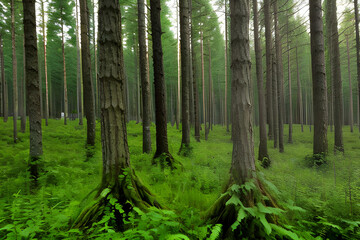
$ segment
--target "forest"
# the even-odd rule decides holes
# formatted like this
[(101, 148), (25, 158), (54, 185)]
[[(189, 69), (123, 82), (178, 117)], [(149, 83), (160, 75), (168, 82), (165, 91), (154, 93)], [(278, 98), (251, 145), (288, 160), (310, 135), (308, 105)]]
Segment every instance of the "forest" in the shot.
[(195, 240), (199, 239), (344, 240), (360, 239), (360, 49), (358, 0), (88, 0), (0, 0), (0, 240), (55, 239), (98, 239)]

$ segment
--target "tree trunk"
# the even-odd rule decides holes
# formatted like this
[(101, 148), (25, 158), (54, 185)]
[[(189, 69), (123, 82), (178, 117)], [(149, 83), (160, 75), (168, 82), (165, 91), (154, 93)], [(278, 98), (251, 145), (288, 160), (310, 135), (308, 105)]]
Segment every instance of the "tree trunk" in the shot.
[(77, 58), (77, 108), (79, 121), (79, 125), (83, 125), (83, 118), (82, 99), (82, 89), (81, 78), (82, 74), (81, 63), (80, 51), (79, 34), (78, 13), (78, 9), (77, 0), (75, 0), (76, 2), (76, 38)]
[(266, 105), (267, 113), (267, 119), (269, 127), (268, 130), (268, 136), (270, 140), (275, 139), (274, 136), (274, 120), (273, 99), (272, 95), (273, 91), (272, 80), (272, 61), (271, 57), (272, 45), (271, 14), (270, 9), (270, 0), (264, 0), (264, 17), (265, 27), (266, 49), (266, 89), (267, 107)]
[(140, 68), (141, 86), (142, 92), (143, 114), (143, 153), (151, 153), (151, 134), (150, 130), (151, 124), (151, 101), (150, 84), (148, 76), (147, 61), (146, 38), (145, 34), (146, 30), (145, 21), (145, 7), (144, 0), (138, 0), (138, 28), (139, 46)]
[(327, 17), (326, 15), (327, 24), (329, 24), (329, 33), (331, 44), (331, 57), (333, 60), (331, 67), (331, 72), (333, 81), (334, 101), (334, 114), (335, 136), (335, 145), (334, 150), (337, 151), (344, 152), (342, 130), (343, 120), (342, 122), (343, 112), (342, 84), (341, 76), (340, 59), (339, 45), (338, 36), (338, 32), (337, 25), (338, 27), (337, 14), (337, 9), (335, 1), (326, 1), (326, 9)]
[(151, 12), (151, 17), (153, 52), (154, 81), (155, 85), (155, 100), (156, 122), (156, 151), (154, 156), (154, 160), (155, 159), (161, 156), (166, 162), (170, 167), (173, 167), (173, 158), (168, 149), (167, 126), (166, 103), (166, 94), (164, 74), (163, 67), (163, 54), (161, 37), (162, 31), (161, 32), (160, 10), (161, 12), (160, 0), (150, 0)]
[(44, 0), (42, 0), (41, 3), (41, 9), (42, 25), (43, 43), (44, 54), (44, 58), (45, 84), (45, 122), (46, 126), (48, 126), (49, 112), (49, 103), (48, 84), (47, 63), (47, 53), (46, 42), (45, 23), (45, 17)]
[(17, 143), (17, 128), (18, 108), (18, 97), (17, 76), (17, 65), (16, 52), (15, 25), (15, 11), (14, 0), (11, 0), (11, 26), (12, 46), (12, 61), (13, 71), (12, 69), (13, 77), (13, 138), (15, 143)]
[[(358, 0), (354, 0), (355, 18), (355, 24), (356, 42), (356, 47), (357, 65), (357, 75), (358, 87), (357, 91), (358, 99), (357, 103), (358, 109), (358, 115), (359, 117), (360, 105), (360, 64), (360, 46), (359, 27), (359, 21), (358, 4)], [(358, 121), (359, 131), (360, 133), (360, 120), (358, 116)]]
[(179, 129), (180, 119), (180, 111), (181, 93), (181, 52), (180, 52), (181, 50), (179, 34), (179, 29), (180, 25), (179, 20), (180, 22), (179, 15), (180, 10), (178, 10), (180, 7), (180, 1), (182, 0), (178, 0), (177, 5), (177, 39), (178, 47), (177, 45), (178, 51), (177, 59), (178, 73), (177, 96), (176, 115), (176, 129)]
[(225, 0), (225, 41), (225, 87), (224, 106), (224, 116), (226, 128), (226, 131), (229, 132), (228, 109), (227, 111), (227, 98), (228, 80), (228, 24), (227, 17), (228, 19), (227, 6), (227, 0)]
[(81, 28), (81, 40), (82, 70), (83, 84), (83, 88), (84, 96), (83, 94), (84, 108), (87, 121), (87, 139), (86, 144), (93, 146), (95, 145), (95, 139), (96, 135), (95, 128), (96, 125), (95, 120), (95, 112), (94, 91), (92, 78), (91, 73), (90, 43), (89, 42), (88, 32), (89, 28), (88, 16), (89, 12), (87, 4), (87, 0), (80, 0), (80, 6)]
[(212, 124), (212, 80), (211, 63), (211, 52), (210, 41), (208, 44), (209, 63), (209, 70), (208, 68), (209, 74), (208, 93), (208, 134), (209, 134)]
[(100, 118), (100, 105), (99, 90), (100, 92), (99, 86), (98, 71), (97, 52), (96, 32), (96, 28), (95, 17), (96, 13), (95, 12), (95, 0), (92, 1), (93, 5), (93, 12), (92, 16), (93, 26), (93, 36), (94, 54), (94, 59), (95, 77), (95, 84), (96, 88), (95, 95), (96, 95), (95, 100), (95, 116), (96, 118)]
[(298, 58), (298, 47), (296, 47), (296, 58), (297, 76), (297, 106), (299, 117), (299, 122), (301, 126), (301, 132), (303, 132), (304, 113), (303, 108), (302, 91), (301, 87), (300, 74)]
[(328, 149), (327, 134), (327, 123), (328, 125), (327, 116), (327, 84), (325, 74), (325, 60), (323, 32), (323, 28), (322, 11), (321, 0), (309, 0), (310, 10), (310, 19), (311, 41), (311, 52), (312, 72), (314, 100), (313, 101), (314, 127), (314, 139), (313, 154), (327, 154)]
[(190, 39), (189, 16), (189, 4), (188, 0), (181, 0), (180, 3), (180, 36), (181, 42), (180, 40), (181, 50), (181, 79), (182, 87), (181, 85), (182, 95), (182, 108), (181, 106), (182, 112), (182, 138), (180, 150), (179, 152), (183, 152), (183, 154), (187, 154), (190, 149), (190, 122), (189, 101), (190, 65)]
[(272, 58), (272, 91), (273, 117), (273, 130), (274, 144), (274, 148), (277, 148), (278, 146), (279, 120), (278, 101), (278, 92), (277, 75), (276, 58), (273, 56), (276, 54), (272, 53), (271, 60)]
[(138, 60), (138, 52), (137, 43), (134, 35), (134, 44), (133, 48), (134, 52), (134, 70), (135, 88), (135, 93), (134, 98), (135, 96), (136, 110), (136, 123), (137, 123), (141, 122), (141, 118), (140, 101), (140, 87), (139, 76), (138, 69), (139, 71)]
[(23, 0), (24, 21), (25, 55), (26, 86), (27, 98), (26, 102), (29, 116), (30, 134), (30, 158), (29, 165), (31, 177), (35, 182), (39, 176), (38, 169), (38, 161), (43, 153), (42, 146), (42, 128), (41, 124), (42, 120), (41, 115), (40, 90), (38, 67), (37, 39), (36, 30), (35, 0)]
[(254, 39), (256, 59), (256, 67), (257, 85), (258, 91), (259, 113), (259, 127), (260, 135), (259, 154), (258, 158), (262, 163), (263, 167), (268, 167), (270, 163), (268, 153), (267, 146), (266, 123), (266, 117), (265, 100), (263, 86), (263, 79), (262, 56), (262, 51), (259, 33), (258, 26), (259, 26), (258, 19), (258, 5), (257, 0), (253, 0), (254, 27)]
[(284, 152), (283, 128), (284, 114), (284, 97), (283, 76), (282, 50), (280, 35), (278, 24), (278, 13), (277, 0), (275, 0), (273, 4), (274, 14), (274, 19), (275, 37), (276, 61), (277, 83), (278, 105), (278, 118), (279, 124), (278, 122), (279, 138), (279, 152)]
[[(26, 108), (25, 103), (26, 105), (25, 94), (25, 83), (26, 71), (24, 66), (23, 76), (20, 81), (20, 87), (19, 106), (19, 113), (21, 120), (21, 132), (24, 133), (25, 133), (26, 127)], [(24, 35), (23, 42), (23, 64), (25, 67), (25, 37)]]
[(4, 45), (3, 44), (2, 35), (0, 32), (0, 58), (1, 76), (2, 91), (3, 99), (3, 103), (2, 101), (3, 107), (3, 121), (6, 122), (7, 122), (8, 118), (8, 91), (7, 82), (5, 78), (5, 69), (4, 65), (5, 63), (3, 49)]
[(206, 112), (205, 95), (205, 80), (204, 63), (204, 49), (203, 38), (203, 34), (202, 30), (200, 34), (200, 38), (201, 56), (201, 68), (202, 86), (202, 96), (203, 114), (203, 120), (205, 131), (205, 139), (207, 139), (206, 121)]
[(348, 36), (346, 36), (347, 48), (348, 68), (349, 86), (349, 119), (350, 131), (353, 132), (353, 95), (352, 90), (351, 75), (350, 60), (349, 45), (349, 41)]
[(289, 100), (289, 120), (288, 118), (289, 130), (288, 143), (292, 144), (293, 142), (292, 138), (293, 126), (292, 127), (293, 122), (292, 113), (293, 115), (292, 98), (292, 82), (290, 57), (290, 53), (289, 36), (289, 31), (288, 26), (289, 24), (287, 19), (287, 41), (288, 59), (288, 82)]
[(65, 53), (65, 46), (64, 31), (63, 20), (61, 20), (61, 28), (62, 44), (62, 48), (63, 66), (63, 75), (64, 93), (64, 125), (67, 125), (68, 107), (68, 103), (67, 88), (66, 70)]

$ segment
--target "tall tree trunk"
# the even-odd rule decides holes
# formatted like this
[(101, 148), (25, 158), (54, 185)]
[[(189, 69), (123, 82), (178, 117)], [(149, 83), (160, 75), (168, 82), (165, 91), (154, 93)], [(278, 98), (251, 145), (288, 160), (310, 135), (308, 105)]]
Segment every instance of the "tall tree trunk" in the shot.
[(42, 25), (43, 43), (44, 54), (44, 58), (45, 84), (45, 122), (46, 126), (48, 126), (49, 110), (49, 103), (48, 84), (47, 63), (47, 52), (46, 43), (45, 22), (45, 17), (44, 0), (42, 0), (41, 3), (41, 9)]
[(67, 125), (68, 109), (68, 101), (67, 86), (66, 69), (65, 52), (65, 44), (64, 33), (64, 29), (63, 20), (61, 20), (61, 30), (62, 44), (62, 48), (63, 66), (63, 75), (64, 93), (64, 124)]
[(298, 56), (298, 47), (296, 47), (296, 58), (297, 76), (297, 106), (299, 117), (299, 122), (301, 126), (301, 130), (303, 133), (303, 127), (304, 115), (303, 106), (302, 91), (301, 87), (300, 74)]
[(343, 108), (342, 85), (341, 73), (340, 62), (340, 57), (338, 36), (338, 32), (337, 25), (338, 27), (336, 1), (326, 1), (326, 15), (327, 24), (329, 24), (330, 31), (328, 33), (330, 37), (331, 45), (331, 57), (333, 61), (331, 65), (331, 72), (333, 81), (334, 101), (334, 114), (335, 136), (335, 145), (334, 150), (337, 151), (344, 152), (342, 130), (343, 120), (342, 122), (343, 112)]
[(275, 139), (274, 136), (274, 118), (273, 99), (272, 95), (273, 91), (272, 70), (272, 61), (271, 57), (272, 45), (271, 14), (270, 9), (270, 0), (264, 0), (264, 17), (265, 27), (266, 49), (266, 89), (267, 107), (266, 105), (267, 113), (267, 118), (269, 127), (268, 130), (268, 135), (269, 139)]
[(195, 60), (193, 63), (192, 56), (193, 48), (192, 43), (193, 39), (191, 38), (193, 37), (192, 30), (193, 21), (192, 18), (192, 0), (187, 0), (189, 1), (189, 5), (188, 12), (189, 10), (188, 16), (189, 14), (189, 29), (188, 33), (189, 37), (189, 50), (190, 48), (189, 55), (189, 63), (190, 67), (189, 74), (189, 80), (188, 84), (189, 88), (189, 104), (190, 124), (192, 128), (194, 125), (195, 118), (194, 113), (195, 109), (194, 108), (194, 96), (193, 79), (194, 75), (193, 73), (194, 67), (193, 69), (193, 64), (195, 64)]
[(180, 35), (181, 43), (180, 41), (181, 47), (181, 75), (182, 81), (181, 79), (182, 87), (181, 85), (182, 95), (182, 108), (181, 106), (182, 112), (182, 139), (181, 143), (180, 152), (185, 151), (182, 153), (186, 154), (189, 150), (190, 144), (190, 114), (189, 110), (190, 106), (189, 107), (190, 100), (189, 102), (190, 76), (190, 39), (189, 16), (189, 4), (188, 0), (180, 0)]
[(273, 4), (274, 14), (275, 39), (276, 58), (277, 78), (277, 82), (278, 104), (278, 118), (279, 124), (278, 122), (279, 136), (279, 150), (280, 152), (284, 152), (283, 128), (284, 114), (284, 97), (283, 76), (282, 50), (280, 35), (278, 24), (278, 13), (277, 0), (275, 0)]
[(84, 108), (87, 121), (87, 144), (93, 146), (95, 145), (95, 140), (96, 134), (95, 129), (96, 125), (95, 120), (96, 116), (95, 115), (95, 110), (94, 91), (92, 78), (91, 73), (91, 63), (90, 52), (89, 33), (88, 34), (89, 27), (89, 12), (87, 4), (87, 0), (80, 0), (80, 6), (81, 28), (81, 42), (82, 66), (83, 86), (83, 90), (84, 94), (83, 98), (84, 104)]
[(349, 119), (350, 131), (353, 132), (353, 97), (352, 89), (351, 76), (350, 60), (349, 45), (349, 41), (348, 36), (346, 36), (347, 48), (348, 67), (349, 87)]
[(167, 163), (172, 167), (172, 163), (173, 159), (168, 149), (167, 126), (166, 103), (166, 94), (164, 74), (163, 67), (163, 54), (161, 37), (162, 31), (161, 32), (160, 10), (161, 12), (160, 0), (150, 0), (151, 12), (151, 17), (153, 52), (154, 81), (155, 85), (155, 100), (156, 122), (156, 151), (154, 157), (154, 159), (161, 156), (166, 158)]
[(42, 146), (42, 128), (41, 124), (42, 120), (41, 115), (40, 90), (38, 66), (37, 40), (36, 27), (35, 0), (23, 0), (24, 21), (25, 55), (26, 86), (27, 98), (26, 102), (29, 116), (30, 134), (30, 159), (29, 163), (31, 178), (36, 181), (39, 175), (38, 170), (38, 161), (43, 153)]
[[(26, 71), (24, 66), (23, 76), (20, 81), (20, 87), (19, 106), (19, 113), (21, 120), (21, 132), (24, 133), (25, 133), (26, 127), (26, 108), (25, 103), (26, 105), (25, 94), (25, 83)], [(23, 42), (23, 64), (25, 67), (25, 37), (24, 35)]]
[(82, 96), (82, 86), (81, 82), (82, 78), (81, 60), (80, 53), (79, 32), (78, 13), (78, 9), (77, 0), (75, 0), (76, 2), (76, 38), (77, 58), (77, 108), (79, 121), (79, 125), (83, 125), (83, 121)]
[(95, 0), (92, 1), (93, 7), (92, 19), (93, 23), (93, 37), (94, 53), (94, 57), (95, 83), (96, 90), (95, 93), (95, 114), (96, 118), (100, 118), (100, 109), (99, 86), (98, 71), (97, 52), (96, 30), (95, 17), (96, 13), (95, 12)]
[(208, 68), (209, 74), (208, 93), (208, 134), (209, 134), (212, 124), (212, 83), (211, 60), (211, 52), (210, 41), (208, 44), (209, 63), (209, 70)]
[(201, 68), (202, 86), (202, 96), (203, 114), (203, 120), (205, 131), (205, 139), (207, 139), (206, 121), (206, 112), (205, 95), (205, 79), (204, 62), (204, 49), (203, 38), (203, 34), (202, 30), (200, 34), (200, 38), (201, 56)]
[(13, 138), (15, 143), (17, 143), (17, 128), (18, 108), (18, 97), (17, 76), (17, 65), (16, 52), (15, 25), (15, 11), (14, 0), (11, 0), (11, 26), (12, 46), (12, 64), (13, 70), (12, 68), (13, 78)]
[(147, 61), (146, 38), (145, 34), (146, 30), (145, 21), (145, 7), (144, 0), (138, 0), (138, 28), (139, 46), (140, 68), (141, 86), (142, 92), (143, 114), (143, 153), (151, 153), (151, 134), (150, 130), (151, 124), (151, 101), (150, 84), (148, 76)]
[(4, 65), (5, 63), (3, 49), (4, 45), (3, 44), (2, 35), (0, 32), (0, 58), (1, 76), (2, 92), (3, 98), (3, 102), (2, 100), (3, 108), (3, 121), (6, 122), (7, 122), (8, 118), (8, 91), (7, 82), (5, 78), (5, 69)]
[(293, 125), (293, 120), (292, 116), (293, 112), (292, 101), (292, 82), (291, 69), (290, 54), (289, 35), (289, 31), (288, 26), (289, 24), (287, 19), (287, 42), (288, 60), (288, 82), (289, 100), (289, 116), (288, 120), (289, 128), (288, 143), (292, 144), (293, 142), (292, 138), (293, 128), (292, 123)]
[(360, 131), (360, 121), (359, 117), (360, 113), (360, 90), (360, 46), (359, 27), (359, 15), (358, 4), (358, 0), (354, 0), (355, 21), (355, 25), (356, 41), (356, 47), (357, 65), (357, 77), (358, 87), (357, 91), (358, 99), (357, 103), (358, 113), (358, 121), (359, 133)]
[(258, 91), (259, 113), (259, 126), (260, 136), (259, 153), (258, 160), (262, 161), (263, 166), (267, 166), (270, 164), (269, 159), (267, 147), (266, 123), (266, 116), (265, 101), (263, 85), (263, 78), (262, 55), (262, 51), (260, 39), (258, 25), (259, 27), (258, 18), (258, 5), (257, 0), (253, 0), (254, 27), (254, 41), (255, 47), (256, 63), (256, 67), (257, 85)]
[(135, 88), (135, 93), (134, 98), (135, 96), (136, 110), (136, 123), (137, 123), (141, 122), (141, 118), (140, 101), (140, 84), (139, 75), (138, 70), (139, 72), (138, 59), (138, 46), (134, 35), (134, 48), (133, 46), (134, 54), (134, 70)]
[(229, 126), (228, 115), (227, 104), (228, 78), (228, 21), (227, 4), (227, 0), (225, 0), (225, 41), (225, 87), (224, 106), (224, 119), (226, 127), (226, 131), (229, 132)]
[[(273, 130), (274, 144), (274, 148), (277, 148), (278, 146), (278, 141), (279, 125), (278, 96), (277, 71), (275, 54), (273, 53), (272, 54), (271, 58), (272, 60), (272, 91), (273, 117)], [(275, 49), (272, 51), (275, 52)]]
[(328, 149), (327, 134), (327, 124), (328, 126), (327, 117), (328, 116), (327, 109), (327, 84), (325, 74), (325, 60), (323, 32), (323, 28), (322, 11), (321, 0), (309, 0), (310, 10), (310, 19), (311, 41), (311, 58), (312, 66), (313, 94), (314, 98), (313, 103), (314, 125), (314, 139), (313, 154), (327, 154)]
[[(194, 36), (193, 23), (191, 26), (191, 44), (192, 70), (193, 78), (192, 76), (193, 83), (192, 81), (193, 86), (194, 102), (194, 119), (195, 133), (195, 137), (196, 141), (200, 142), (200, 122), (199, 103), (199, 99), (197, 86), (196, 73), (196, 56), (195, 45)], [(192, 12), (193, 14), (192, 7), (192, 3), (191, 5), (191, 14), (190, 16), (192, 20)], [(193, 0), (189, 0), (191, 4)]]
[(180, 1), (182, 0), (178, 0), (177, 5), (177, 41), (178, 47), (177, 45), (178, 52), (177, 59), (178, 73), (177, 92), (177, 96), (176, 115), (176, 129), (179, 129), (180, 119), (180, 115), (181, 91), (181, 50), (179, 33), (180, 21), (179, 17), (180, 7)]

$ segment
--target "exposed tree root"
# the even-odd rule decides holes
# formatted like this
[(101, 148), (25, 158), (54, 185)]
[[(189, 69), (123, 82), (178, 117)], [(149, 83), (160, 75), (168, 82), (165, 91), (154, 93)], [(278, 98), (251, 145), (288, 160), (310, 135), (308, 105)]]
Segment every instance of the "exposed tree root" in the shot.
[(160, 164), (160, 165), (163, 170), (165, 167), (170, 167), (171, 170), (178, 169), (178, 168), (183, 169), (183, 167), (182, 163), (174, 159), (172, 155), (169, 153), (164, 153), (160, 154), (156, 153), (155, 154), (152, 161), (153, 166), (154, 165), (156, 165)]
[[(82, 211), (72, 225), (72, 228), (76, 228), (86, 230), (90, 228), (93, 223), (100, 221), (109, 209), (114, 213), (116, 219), (112, 224), (115, 229), (120, 231), (125, 230), (124, 221), (135, 206), (143, 211), (147, 211), (149, 207), (153, 206), (159, 208), (163, 207), (157, 202), (155, 197), (146, 186), (144, 186), (140, 179), (136, 175), (134, 171), (129, 172), (124, 172), (124, 175), (121, 175), (118, 180), (115, 180), (113, 184), (102, 184), (99, 189), (98, 193), (96, 194), (95, 199), (89, 206)], [(118, 209), (120, 205), (122, 209)]]

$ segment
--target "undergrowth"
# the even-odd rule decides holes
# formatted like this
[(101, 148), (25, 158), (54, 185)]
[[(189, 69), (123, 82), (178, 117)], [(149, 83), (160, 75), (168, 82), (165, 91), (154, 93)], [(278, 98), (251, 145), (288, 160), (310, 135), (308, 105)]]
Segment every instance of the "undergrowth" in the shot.
[[(200, 144), (192, 135), (191, 142), (192, 150), (190, 156), (176, 155), (181, 141), (181, 132), (168, 124), (169, 150), (177, 161), (182, 162), (183, 170), (162, 169), (151, 164), (153, 154), (142, 154), (142, 126), (131, 121), (127, 127), (131, 163), (137, 174), (166, 208), (162, 210), (151, 208), (146, 213), (135, 207), (126, 219), (127, 229), (123, 232), (116, 232), (111, 223), (113, 207), (87, 232), (69, 228), (79, 212), (92, 198), (91, 192), (96, 189), (101, 179), (102, 160), (99, 123), (97, 127), (96, 148), (85, 149), (86, 128), (78, 125), (77, 121), (69, 121), (66, 127), (60, 120), (49, 120), (49, 127), (43, 127), (43, 141), (44, 153), (39, 181), (40, 187), (36, 194), (30, 194), (29, 188), (30, 184), (27, 166), (29, 150), (28, 131), (24, 134), (19, 131), (19, 143), (14, 144), (12, 140), (12, 120), (5, 123), (0, 118), (0, 239), (197, 239), (221, 239), (222, 225), (208, 225), (202, 218), (204, 213), (222, 193), (225, 185), (228, 181), (232, 147), (231, 136), (224, 127), (214, 125), (214, 130), (210, 131), (208, 141), (202, 134)], [(360, 239), (359, 221), (360, 217), (360, 148), (358, 144), (359, 134), (355, 131), (351, 133), (344, 129), (345, 155), (328, 155), (324, 164), (308, 164), (304, 157), (312, 153), (312, 135), (306, 127), (303, 133), (298, 125), (294, 125), (293, 144), (285, 144), (285, 153), (280, 154), (268, 141), (269, 155), (273, 161), (269, 170), (257, 166), (270, 192), (275, 193), (282, 210), (275, 210), (257, 204), (252, 210), (243, 208), (237, 201), (233, 201), (238, 207), (239, 221), (234, 225), (234, 229), (247, 217), (253, 217), (261, 227), (265, 239)], [(329, 153), (333, 153), (333, 133), (328, 132)], [(278, 216), (279, 224), (268, 222), (268, 214)], [(258, 146), (258, 130), (254, 128), (255, 138), (255, 146)], [(155, 125), (151, 126), (152, 137), (155, 141)]]

